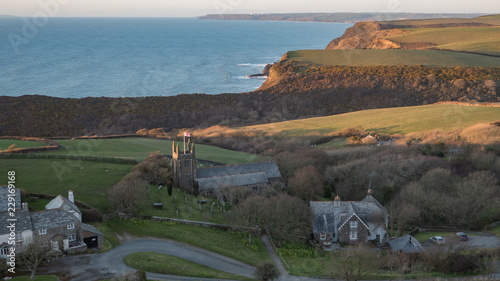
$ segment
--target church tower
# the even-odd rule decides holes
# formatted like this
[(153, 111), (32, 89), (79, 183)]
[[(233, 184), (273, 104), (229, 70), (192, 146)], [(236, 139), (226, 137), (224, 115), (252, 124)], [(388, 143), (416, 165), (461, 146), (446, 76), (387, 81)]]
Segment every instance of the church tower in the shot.
[(194, 143), (191, 143), (189, 139), (186, 150), (186, 146), (183, 151), (180, 151), (178, 143), (173, 142), (172, 147), (172, 161), (171, 165), (173, 169), (174, 179), (174, 185), (178, 187), (191, 193), (193, 192), (194, 183), (196, 167), (196, 163), (195, 150)]

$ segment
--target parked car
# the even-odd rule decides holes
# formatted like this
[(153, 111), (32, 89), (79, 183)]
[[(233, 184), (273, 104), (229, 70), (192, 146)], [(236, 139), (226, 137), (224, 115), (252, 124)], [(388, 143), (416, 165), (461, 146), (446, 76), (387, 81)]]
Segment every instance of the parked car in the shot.
[(433, 243), (437, 245), (445, 244), (445, 239), (441, 236), (433, 236), (435, 237), (431, 237), (430, 240)]
[(468, 240), (468, 236), (464, 233), (463, 232), (459, 232), (455, 234), (457, 235), (456, 236), (462, 241), (466, 241)]

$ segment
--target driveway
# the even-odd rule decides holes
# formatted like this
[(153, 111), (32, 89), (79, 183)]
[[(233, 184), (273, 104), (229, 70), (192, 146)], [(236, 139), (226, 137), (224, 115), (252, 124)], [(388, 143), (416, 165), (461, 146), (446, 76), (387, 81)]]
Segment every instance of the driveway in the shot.
[[(490, 233), (477, 232), (473, 232), (476, 235), (470, 235), (472, 232), (468, 236), (469, 240), (467, 241), (457, 241), (458, 245), (462, 244), (467, 246), (471, 248), (479, 249), (496, 248), (500, 248), (500, 240), (497, 236)], [(428, 240), (421, 243), (423, 247), (429, 247), (436, 246)], [(454, 237), (455, 232), (449, 234)], [(448, 236), (446, 239), (450, 239)]]
[[(232, 259), (209, 251), (174, 241), (156, 240), (136, 240), (124, 242), (117, 247), (107, 252), (101, 254), (76, 256), (64, 258), (40, 269), (40, 273), (46, 274), (51, 273), (61, 272), (61, 268), (64, 268), (69, 279), (73, 281), (86, 281), (112, 278), (116, 275), (135, 270), (126, 266), (123, 262), (123, 258), (128, 255), (137, 252), (154, 252), (178, 257), (219, 270), (252, 278), (255, 270), (253, 266)], [(147, 275), (149, 279), (158, 280), (212, 280), (207, 279), (183, 277), (166, 275), (162, 274), (148, 273)]]

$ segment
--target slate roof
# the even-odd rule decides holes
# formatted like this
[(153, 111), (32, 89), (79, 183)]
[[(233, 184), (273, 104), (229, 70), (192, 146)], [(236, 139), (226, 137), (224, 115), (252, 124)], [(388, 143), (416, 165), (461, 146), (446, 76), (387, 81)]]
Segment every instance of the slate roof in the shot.
[(396, 238), (388, 242), (393, 252), (398, 252), (400, 251), (404, 253), (416, 253), (424, 251), (423, 247), (422, 246), (419, 241), (407, 233), (406, 235)]
[[(30, 214), (28, 210), (17, 210), (15, 213), (15, 217), (17, 221), (11, 223), (15, 223), (15, 231), (16, 233), (32, 229), (32, 222), (30, 216)], [(8, 227), (10, 223), (8, 220), (14, 217), (10, 217), (9, 212), (3, 212), (1, 213), (0, 214), (0, 227), (0, 235), (2, 235), (10, 233), (10, 230), (6, 227)]]
[(280, 178), (281, 175), (276, 162), (272, 161), (271, 162), (253, 163), (234, 165), (230, 165), (214, 167), (207, 168), (197, 169), (197, 179), (222, 176), (253, 173), (260, 172), (265, 172), (267, 178)]
[(34, 230), (45, 228), (50, 228), (59, 226), (71, 223), (79, 223), (80, 221), (72, 214), (64, 210), (60, 209), (53, 209), (37, 212), (31, 213), (31, 219)]
[(234, 187), (252, 185), (257, 184), (268, 183), (268, 179), (264, 170), (259, 172), (247, 173), (243, 174), (227, 175), (216, 176), (196, 179), (198, 185), (199, 191), (206, 191), (224, 187)]
[[(81, 229), (86, 231), (89, 232), (94, 233), (100, 235), (104, 235), (103, 233), (98, 230), (98, 229), (93, 226), (88, 224), (82, 223), (81, 225)], [(84, 238), (86, 238), (85, 236)]]
[[(7, 212), (8, 210), (8, 194), (9, 196), (8, 186), (0, 186), (0, 212)], [(15, 190), (15, 194), (14, 199), (15, 197), (16, 210), (18, 210), (22, 208), (20, 191), (17, 187)]]
[(61, 195), (59, 195), (50, 201), (45, 207), (46, 210), (55, 209), (62, 209), (69, 212), (74, 211), (80, 214), (81, 216), (81, 212), (79, 209), (75, 204), (65, 197)]
[(313, 233), (322, 233), (326, 232), (331, 233), (335, 233), (335, 230), (340, 228), (354, 216), (357, 216), (368, 229), (368, 223), (382, 224), (387, 212), (377, 200), (370, 195), (369, 195), (362, 201), (342, 201), (338, 202), (338, 207), (335, 207), (335, 201), (327, 201), (321, 202), (311, 201), (310, 204), (313, 215)]

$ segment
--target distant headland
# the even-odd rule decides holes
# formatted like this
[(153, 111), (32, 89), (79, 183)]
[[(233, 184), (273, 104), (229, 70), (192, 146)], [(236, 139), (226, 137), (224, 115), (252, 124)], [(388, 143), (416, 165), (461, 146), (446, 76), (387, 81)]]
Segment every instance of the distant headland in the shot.
[(472, 18), (487, 15), (480, 13), (400, 13), (386, 13), (380, 12), (382, 13), (263, 13), (241, 14), (210, 14), (203, 16), (197, 18), (202, 19), (229, 20), (248, 20), (281, 21), (323, 22), (337, 22), (350, 23), (364, 21), (385, 21), (407, 19), (426, 19), (449, 18)]

